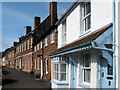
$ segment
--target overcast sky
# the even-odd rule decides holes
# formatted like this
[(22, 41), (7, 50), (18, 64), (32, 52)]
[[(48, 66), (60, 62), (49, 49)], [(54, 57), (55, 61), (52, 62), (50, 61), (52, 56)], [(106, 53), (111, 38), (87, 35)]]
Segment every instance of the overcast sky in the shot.
[[(2, 51), (11, 46), (12, 46), (13, 41), (18, 41), (19, 37), (25, 35), (25, 26), (27, 25), (31, 25), (33, 30), (33, 24), (34, 16), (39, 16), (41, 17), (41, 21), (43, 21), (49, 14), (49, 2), (2, 2), (2, 14), (0, 11), (0, 15), (2, 15), (2, 42), (0, 39), (0, 43), (2, 46)], [(58, 2), (58, 17), (59, 19), (70, 6), (73, 3), (69, 2)], [(1, 3), (0, 5), (1, 7)], [(0, 24), (1, 26), (1, 22)], [(1, 35), (1, 31), (0, 34)], [(1, 40), (1, 37), (0, 38)]]

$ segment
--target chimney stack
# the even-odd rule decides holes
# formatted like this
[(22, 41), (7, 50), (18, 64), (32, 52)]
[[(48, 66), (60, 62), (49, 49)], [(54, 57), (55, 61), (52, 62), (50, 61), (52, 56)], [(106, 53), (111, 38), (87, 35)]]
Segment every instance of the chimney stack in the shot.
[(54, 25), (57, 20), (57, 2), (52, 2), (48, 5), (50, 6), (50, 10), (51, 22), (51, 26)]
[(17, 44), (17, 42), (13, 42), (13, 46), (16, 46)]
[(31, 31), (31, 26), (26, 26), (26, 34), (30, 33)]
[(34, 28), (36, 28), (40, 23), (40, 17), (35, 16), (34, 19)]

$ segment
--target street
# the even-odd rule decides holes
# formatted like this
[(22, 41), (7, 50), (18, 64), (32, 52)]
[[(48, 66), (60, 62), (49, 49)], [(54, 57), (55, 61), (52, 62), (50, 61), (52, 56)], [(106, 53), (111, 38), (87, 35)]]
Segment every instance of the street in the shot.
[(6, 89), (8, 90), (10, 88), (22, 88), (20, 89), (25, 88), (29, 88), (29, 89), (33, 88), (33, 90), (35, 89), (42, 88), (46, 88), (50, 89), (50, 82), (45, 80), (39, 80), (41, 79), (37, 80), (36, 79), (33, 75), (32, 75), (28, 73), (20, 71), (13, 69), (4, 68), (3, 73), (3, 78), (2, 82), (3, 90), (7, 90)]

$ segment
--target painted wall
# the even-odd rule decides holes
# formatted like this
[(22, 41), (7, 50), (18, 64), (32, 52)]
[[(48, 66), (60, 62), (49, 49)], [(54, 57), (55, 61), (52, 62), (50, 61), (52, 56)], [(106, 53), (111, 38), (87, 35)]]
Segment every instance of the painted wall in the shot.
[(102, 27), (112, 22), (112, 2), (111, 1), (113, 0), (109, 0), (109, 2), (98, 2), (98, 0), (91, 0), (91, 30), (93, 31), (100, 28), (101, 27)]
[(80, 36), (80, 5), (78, 5), (74, 10), (67, 18), (67, 23), (66, 21), (67, 25), (67, 44), (72, 42), (76, 40), (77, 39), (78, 39), (79, 34)]
[(58, 48), (60, 48), (62, 44), (62, 25), (61, 23), (58, 27)]

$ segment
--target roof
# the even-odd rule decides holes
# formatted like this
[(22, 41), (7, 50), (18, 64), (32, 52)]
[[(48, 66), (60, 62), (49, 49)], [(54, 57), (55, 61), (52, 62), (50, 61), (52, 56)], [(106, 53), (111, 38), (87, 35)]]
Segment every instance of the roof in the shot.
[(109, 28), (112, 26), (112, 23), (111, 23), (107, 25), (97, 30), (96, 30), (93, 32), (83, 37), (78, 40), (66, 45), (67, 46), (62, 47), (58, 49), (51, 54), (53, 54), (67, 50), (72, 48), (78, 45), (86, 43), (94, 40), (107, 30)]

